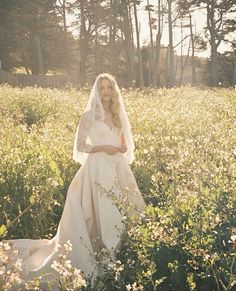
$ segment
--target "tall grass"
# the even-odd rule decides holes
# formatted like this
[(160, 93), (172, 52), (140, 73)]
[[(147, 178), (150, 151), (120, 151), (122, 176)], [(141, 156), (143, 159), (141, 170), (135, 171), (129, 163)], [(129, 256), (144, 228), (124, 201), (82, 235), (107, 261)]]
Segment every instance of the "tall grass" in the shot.
[[(174, 89), (164, 89), (122, 90), (122, 94), (132, 126), (136, 148), (136, 158), (132, 166), (138, 185), (149, 206), (138, 224), (127, 220), (127, 231), (119, 256), (119, 276), (108, 268), (104, 290), (134, 290), (142, 286), (146, 290), (207, 290), (233, 290), (235, 283), (235, 241), (236, 217), (235, 213), (236, 205), (236, 92), (232, 89), (218, 89), (182, 87)], [(19, 89), (4, 85), (0, 90), (0, 118), (1, 122), (0, 135), (0, 235), (5, 238), (15, 238), (28, 237), (33, 238), (52, 237), (55, 233), (62, 211), (68, 186), (79, 167), (72, 159), (72, 149), (75, 130), (81, 113), (85, 107), (90, 90), (77, 91), (72, 88), (57, 90), (34, 88)]]

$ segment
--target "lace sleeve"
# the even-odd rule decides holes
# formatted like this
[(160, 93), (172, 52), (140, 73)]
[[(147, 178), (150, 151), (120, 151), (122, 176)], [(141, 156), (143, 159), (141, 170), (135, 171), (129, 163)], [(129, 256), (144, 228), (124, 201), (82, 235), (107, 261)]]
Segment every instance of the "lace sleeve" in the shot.
[(89, 153), (91, 150), (92, 146), (86, 143), (86, 141), (89, 131), (90, 127), (89, 116), (86, 114), (82, 114), (80, 118), (78, 130), (77, 143), (77, 148), (79, 152), (84, 152)]

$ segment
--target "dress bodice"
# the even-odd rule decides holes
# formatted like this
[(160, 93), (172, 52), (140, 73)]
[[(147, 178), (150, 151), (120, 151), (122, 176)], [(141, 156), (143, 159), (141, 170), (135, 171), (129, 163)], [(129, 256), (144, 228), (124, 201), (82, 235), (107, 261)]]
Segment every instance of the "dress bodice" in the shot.
[(91, 139), (91, 144), (94, 145), (100, 145), (104, 144), (116, 146), (120, 146), (120, 129), (116, 127), (111, 128), (105, 123), (99, 120), (96, 120), (95, 125), (95, 135), (90, 137)]
[(76, 145), (76, 150), (84, 156), (83, 160), (85, 161), (86, 154), (91, 152), (92, 147), (98, 145), (107, 145), (120, 146), (120, 144), (122, 133), (122, 129), (115, 127), (111, 128), (103, 121), (98, 119), (93, 122), (92, 123), (89, 114), (83, 114), (80, 119), (80, 123), (76, 133), (77, 137), (75, 145)]

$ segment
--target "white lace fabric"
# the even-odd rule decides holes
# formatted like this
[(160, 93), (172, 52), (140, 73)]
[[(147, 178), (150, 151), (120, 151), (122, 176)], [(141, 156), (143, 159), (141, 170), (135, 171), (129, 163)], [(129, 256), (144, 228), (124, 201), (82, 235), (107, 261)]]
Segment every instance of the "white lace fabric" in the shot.
[(89, 115), (85, 113), (83, 113), (80, 118), (80, 123), (78, 127), (77, 140), (77, 148), (79, 152), (91, 153), (90, 152), (93, 146), (90, 144), (86, 143), (86, 142), (90, 128), (89, 117)]

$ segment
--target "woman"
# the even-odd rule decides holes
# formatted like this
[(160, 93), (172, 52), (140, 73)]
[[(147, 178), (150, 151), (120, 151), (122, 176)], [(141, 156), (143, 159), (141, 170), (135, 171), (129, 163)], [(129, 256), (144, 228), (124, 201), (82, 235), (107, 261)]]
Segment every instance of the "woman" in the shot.
[(114, 254), (119, 245), (123, 228), (122, 218), (123, 214), (121, 204), (128, 206), (128, 215), (136, 214), (143, 210), (145, 204), (129, 165), (134, 159), (134, 145), (129, 122), (123, 103), (119, 89), (115, 80), (111, 75), (105, 73), (99, 75), (94, 83), (86, 109), (82, 114), (76, 132), (73, 150), (73, 159), (82, 165), (73, 179), (69, 187), (63, 212), (56, 235), (52, 240), (40, 240), (20, 239), (11, 241), (20, 252), (23, 262), (22, 271), (25, 278), (31, 279), (44, 273), (52, 272), (51, 264), (57, 259), (58, 253), (57, 249), (58, 244), (62, 245), (69, 240), (73, 246), (69, 258), (73, 266), (83, 271), (86, 276), (97, 276), (99, 269), (96, 262), (99, 258), (95, 255), (104, 248)]

